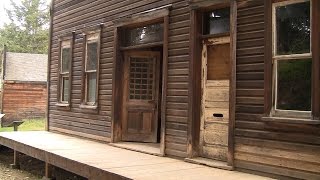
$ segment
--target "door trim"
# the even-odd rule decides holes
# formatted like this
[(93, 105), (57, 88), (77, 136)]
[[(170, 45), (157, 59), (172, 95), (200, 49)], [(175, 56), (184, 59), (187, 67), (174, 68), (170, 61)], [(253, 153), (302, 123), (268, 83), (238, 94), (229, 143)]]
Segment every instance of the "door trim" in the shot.
[[(201, 81), (201, 66), (199, 60), (201, 57), (201, 47), (202, 26), (201, 28), (202, 16), (203, 10), (210, 8), (210, 9), (215, 7), (207, 6), (196, 9), (191, 9), (190, 14), (190, 48), (189, 79), (189, 113), (187, 145), (187, 157), (192, 158), (197, 157), (199, 152), (200, 116), (200, 102), (199, 97), (201, 93), (201, 85), (197, 82)], [(234, 167), (234, 138), (235, 118), (236, 76), (236, 49), (237, 31), (236, 33), (237, 25), (237, 5), (238, 5), (236, 0), (230, 0), (230, 44), (230, 64), (231, 68), (230, 91), (230, 103), (229, 126), (228, 149), (228, 165)]]
[[(118, 110), (122, 105), (122, 100), (121, 96), (119, 96), (122, 92), (121, 86), (122, 79), (121, 75), (122, 73), (121, 69), (123, 65), (123, 59), (121, 56), (120, 44), (121, 42), (121, 34), (122, 26), (115, 26), (114, 31), (114, 44), (113, 42), (114, 50), (113, 61), (112, 92), (112, 101), (111, 105), (112, 105), (111, 115), (110, 120), (111, 118), (111, 142), (117, 142), (121, 141), (121, 118)], [(162, 64), (162, 86), (161, 109), (161, 116), (160, 145), (160, 151), (162, 156), (165, 156), (165, 146), (166, 130), (165, 126), (166, 118), (167, 91), (168, 61), (168, 48), (169, 26), (169, 13), (163, 16), (160, 20), (164, 25), (163, 48), (162, 57), (163, 55)], [(155, 18), (150, 15), (150, 19), (144, 23), (148, 23), (148, 21), (152, 21), (159, 18)], [(131, 24), (135, 24), (134, 22)]]
[[(122, 128), (128, 128), (128, 115), (129, 111), (132, 112), (136, 111), (136, 112), (140, 113), (152, 110), (153, 111), (151, 120), (153, 125), (154, 130), (153, 134), (131, 133), (124, 129), (122, 130), (121, 141), (131, 141), (139, 143), (145, 142), (152, 141), (157, 141), (158, 137), (159, 123), (159, 114), (160, 116), (159, 108), (159, 104), (161, 99), (159, 96), (160, 88), (159, 86), (161, 81), (160, 76), (160, 67), (161, 61), (160, 56), (161, 56), (159, 51), (145, 51), (134, 50), (130, 51), (123, 51), (124, 61), (125, 59), (123, 70), (124, 70), (123, 77), (124, 75), (123, 82), (123, 95), (122, 93), (123, 100), (123, 104), (121, 108), (122, 115), (121, 121), (122, 119)], [(144, 101), (129, 98), (130, 68), (130, 57), (140, 58), (138, 57), (145, 58), (152, 58), (154, 62), (153, 67), (154, 72), (153, 73), (153, 80), (152, 93), (153, 99), (149, 100), (142, 100)], [(150, 102), (154, 101), (155, 103), (151, 109)], [(141, 139), (140, 141), (136, 141), (132, 139)], [(153, 142), (151, 143), (157, 143)]]

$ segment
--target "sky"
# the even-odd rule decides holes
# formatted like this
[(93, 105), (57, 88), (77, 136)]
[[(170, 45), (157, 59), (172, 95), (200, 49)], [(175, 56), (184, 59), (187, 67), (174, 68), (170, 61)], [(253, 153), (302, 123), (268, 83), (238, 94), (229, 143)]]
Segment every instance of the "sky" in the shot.
[[(8, 17), (7, 17), (5, 12), (5, 8), (10, 9), (10, 0), (0, 0), (0, 27), (1, 27), (5, 24), (3, 23), (8, 23), (9, 21)], [(19, 2), (22, 0), (14, 0), (14, 2)], [(50, 4), (51, 0), (47, 0), (47, 3)]]

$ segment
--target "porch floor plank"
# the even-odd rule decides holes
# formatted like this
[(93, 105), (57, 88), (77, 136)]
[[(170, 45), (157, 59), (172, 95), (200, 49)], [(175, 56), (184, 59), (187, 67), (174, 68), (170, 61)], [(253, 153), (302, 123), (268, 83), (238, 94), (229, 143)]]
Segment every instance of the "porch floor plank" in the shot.
[(107, 144), (97, 142), (46, 131), (35, 131), (33, 132), (6, 132), (0, 133), (0, 144), (8, 147), (56, 166), (62, 168), (90, 179), (150, 179), (212, 179), (235, 179), (239, 180), (244, 179), (246, 180), (269, 179), (269, 178), (233, 171), (229, 171), (207, 167), (201, 165), (188, 163), (181, 160), (165, 157), (161, 157), (142, 153), (111, 146)]

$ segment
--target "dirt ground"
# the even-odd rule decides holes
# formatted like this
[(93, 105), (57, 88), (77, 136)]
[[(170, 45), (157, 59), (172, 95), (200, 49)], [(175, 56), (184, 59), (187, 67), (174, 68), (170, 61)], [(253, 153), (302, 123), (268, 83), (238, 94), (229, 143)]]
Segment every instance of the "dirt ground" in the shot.
[(9, 166), (12, 162), (13, 158), (13, 151), (9, 149), (4, 147), (0, 147), (0, 180), (36, 180), (41, 179), (41, 176), (39, 176), (32, 174), (29, 172), (23, 170), (13, 169), (9, 168)]
[[(13, 160), (13, 151), (10, 149), (3, 146), (0, 146), (0, 180), (41, 180), (44, 175), (44, 162), (22, 154), (19, 155), (19, 160), (20, 170), (16, 169), (11, 169), (10, 166)], [(72, 173), (59, 168), (55, 167), (53, 171), (54, 180), (85, 180), (87, 179), (76, 175)]]

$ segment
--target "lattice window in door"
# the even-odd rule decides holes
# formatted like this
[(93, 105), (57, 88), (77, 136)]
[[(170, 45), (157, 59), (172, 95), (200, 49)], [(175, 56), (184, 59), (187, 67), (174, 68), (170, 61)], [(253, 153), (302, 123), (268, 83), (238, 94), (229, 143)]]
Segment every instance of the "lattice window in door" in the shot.
[(155, 65), (154, 67), (155, 59), (153, 58), (143, 58), (131, 57), (130, 60), (130, 64), (129, 71), (130, 69), (129, 88), (129, 98), (132, 100), (152, 100), (153, 98), (154, 79), (155, 75), (154, 76), (155, 70)]

